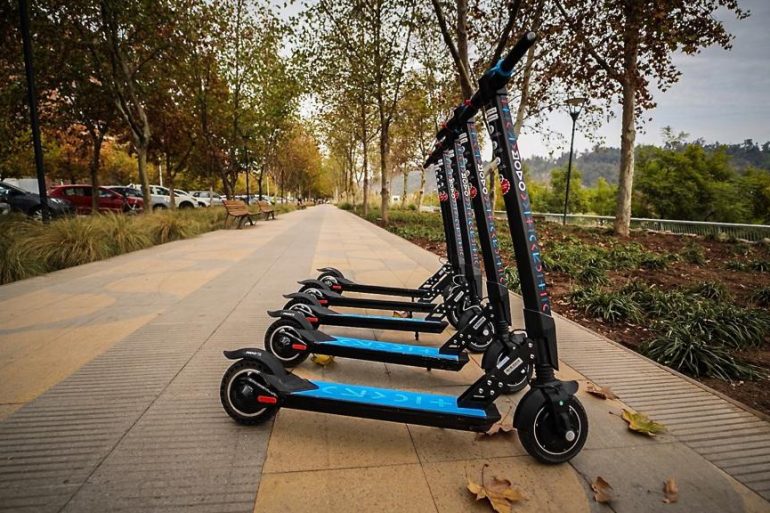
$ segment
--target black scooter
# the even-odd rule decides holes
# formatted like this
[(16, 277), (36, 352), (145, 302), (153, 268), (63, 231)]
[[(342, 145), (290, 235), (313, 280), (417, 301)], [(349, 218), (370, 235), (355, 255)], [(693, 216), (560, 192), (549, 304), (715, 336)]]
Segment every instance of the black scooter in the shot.
[[(470, 199), (458, 194), (460, 170), (457, 165), (448, 161), (429, 166), (435, 170), (439, 193), (443, 197), (453, 198), (451, 202), (441, 202), (441, 211), (447, 250), (447, 264), (441, 267), (439, 279), (432, 280), (425, 290), (426, 294), (416, 300), (408, 301), (387, 300), (345, 296), (336, 291), (342, 285), (330, 284), (322, 280), (301, 280), (302, 287), (299, 292), (284, 295), (289, 301), (284, 305), (283, 310), (296, 310), (321, 320), (329, 313), (319, 307), (331, 307), (338, 306), (379, 310), (390, 310), (406, 312), (410, 318), (416, 313), (425, 313), (423, 320), (434, 321), (448, 320), (452, 326), (459, 327), (462, 318), (470, 310), (478, 311), (481, 295), (481, 272), (479, 268), (478, 252), (469, 203)], [(334, 317), (335, 325), (359, 326), (365, 321), (362, 316), (343, 315), (343, 317)], [(433, 302), (437, 296), (442, 296), (443, 302)], [(415, 331), (419, 333), (425, 325), (419, 325)], [(409, 329), (414, 328), (415, 324), (409, 323)], [(393, 319), (389, 318), (389, 324), (393, 325)]]
[[(221, 399), (226, 412), (239, 423), (255, 424), (269, 420), (281, 407), (473, 431), (486, 431), (502, 417), (493, 403), (525, 362), (535, 362), (535, 378), (530, 384), (531, 388), (518, 404), (513, 421), (523, 446), (534, 458), (546, 463), (565, 463), (581, 451), (587, 437), (588, 421), (584, 408), (576, 397), (577, 382), (563, 382), (555, 378), (554, 371), (558, 366), (555, 325), (551, 313), (539, 247), (515, 136), (505, 86), (516, 63), (534, 42), (536, 36), (529, 31), (515, 46), (507, 56), (483, 75), (479, 82), (479, 89), (467, 103), (457, 111), (446, 130), (456, 132), (469, 129), (468, 124), (481, 107), (485, 107), (490, 122), (509, 226), (517, 259), (517, 268), (521, 282), (527, 335), (509, 332), (505, 319), (497, 319), (498, 337), (503, 343), (494, 345), (483, 357), (490, 364), (484, 375), (458, 397), (308, 380), (289, 374), (272, 354), (256, 349), (243, 349), (224, 353), (227, 358), (237, 360), (224, 375), (220, 390)], [(506, 287), (500, 282), (495, 288), (503, 295)], [(438, 143), (436, 151), (443, 151), (446, 138)]]

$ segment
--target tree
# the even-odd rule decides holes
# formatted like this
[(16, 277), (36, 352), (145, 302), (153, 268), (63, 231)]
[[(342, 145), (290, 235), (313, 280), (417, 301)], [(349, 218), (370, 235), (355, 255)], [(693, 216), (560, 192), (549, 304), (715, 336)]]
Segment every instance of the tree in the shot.
[(641, 216), (671, 219), (729, 222), (741, 222), (748, 219), (751, 209), (746, 194), (741, 191), (737, 174), (730, 166), (725, 150), (708, 152), (700, 144), (689, 144), (680, 149), (669, 149), (646, 146), (639, 148), (637, 166), (638, 180), (635, 198), (635, 211)]
[(688, 2), (677, 0), (661, 0), (654, 2), (640, 2), (633, 0), (606, 0), (600, 9), (596, 9), (594, 3), (586, 0), (553, 0), (567, 31), (566, 47), (579, 49), (581, 53), (578, 67), (583, 81), (590, 85), (595, 97), (606, 98), (608, 103), (619, 101), (622, 106), (621, 155), (615, 225), (615, 233), (625, 236), (629, 234), (634, 173), (634, 149), (636, 130), (643, 112), (654, 107), (653, 86), (663, 92), (678, 80), (680, 73), (671, 58), (674, 53), (696, 54), (703, 47), (717, 44), (726, 49), (731, 47), (732, 37), (713, 15), (719, 9), (725, 9), (741, 19), (749, 14), (739, 8), (737, 0), (695, 0)]

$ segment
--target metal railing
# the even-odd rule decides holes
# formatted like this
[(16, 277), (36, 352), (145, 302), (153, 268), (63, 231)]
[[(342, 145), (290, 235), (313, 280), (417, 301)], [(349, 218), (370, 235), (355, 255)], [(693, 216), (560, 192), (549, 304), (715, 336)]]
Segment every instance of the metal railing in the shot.
[[(723, 239), (731, 239), (755, 242), (765, 239), (770, 239), (770, 225), (707, 222), (644, 218), (631, 218), (631, 228), (648, 230), (667, 233), (707, 236)], [(567, 214), (567, 223), (588, 226), (611, 226), (614, 221), (614, 216), (607, 216), (583, 214)], [(534, 213), (536, 218), (551, 222), (561, 223), (563, 215), (559, 213)], [(438, 211), (438, 207), (423, 205), (420, 211), (433, 212)], [(505, 211), (495, 211), (496, 217), (505, 217)]]
[[(631, 217), (631, 228), (678, 234), (686, 234), (738, 240), (757, 241), (764, 239), (770, 239), (770, 225), (727, 223), (644, 218), (635, 218)], [(567, 223), (591, 226), (611, 226), (614, 221), (614, 216), (606, 216), (582, 214), (567, 214)], [(534, 213), (535, 217), (548, 221), (561, 223), (563, 215), (559, 213)], [(496, 215), (505, 215), (505, 211), (496, 211)]]

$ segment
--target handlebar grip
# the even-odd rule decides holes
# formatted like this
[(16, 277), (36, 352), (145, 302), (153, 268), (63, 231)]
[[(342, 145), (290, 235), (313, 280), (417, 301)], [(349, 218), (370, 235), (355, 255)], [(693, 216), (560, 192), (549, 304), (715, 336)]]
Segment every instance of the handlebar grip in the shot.
[(535, 42), (537, 38), (536, 34), (532, 31), (528, 31), (522, 36), (502, 61), (500, 65), (501, 71), (507, 74), (510, 73), (518, 62)]

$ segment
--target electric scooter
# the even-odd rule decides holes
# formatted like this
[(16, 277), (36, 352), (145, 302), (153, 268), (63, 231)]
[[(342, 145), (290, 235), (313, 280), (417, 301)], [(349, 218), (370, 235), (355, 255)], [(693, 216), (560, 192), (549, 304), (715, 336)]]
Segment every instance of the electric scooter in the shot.
[[(283, 310), (269, 311), (269, 315), (279, 318), (266, 333), (266, 347), (271, 347), (276, 330), (283, 330), (285, 325), (293, 323), (293, 317), (286, 314), (287, 310), (301, 311), (314, 327), (324, 325), (407, 331), (419, 332), (441, 333), (448, 324), (442, 319), (447, 318), (456, 327), (460, 328), (463, 321), (481, 309), (481, 277), (473, 216), (469, 196), (459, 192), (460, 176), (465, 174), (463, 159), (454, 159), (451, 150), (446, 155), (437, 155), (431, 163), (442, 161), (436, 174), (439, 194), (448, 199), (441, 208), (447, 240), (447, 247), (453, 268), (452, 282), (447, 285), (443, 293), (444, 302), (436, 304), (423, 304), (415, 308), (414, 303), (404, 302), (387, 302), (369, 299), (349, 298), (334, 294), (325, 294), (319, 289), (316, 294), (296, 293), (286, 295), (289, 301)], [(429, 313), (425, 318), (404, 318), (336, 312), (326, 306), (340, 303), (351, 306), (378, 308), (402, 307), (411, 313), (423, 309)], [(483, 346), (475, 349), (483, 351)]]
[[(497, 319), (502, 342), (485, 352), (484, 359), (495, 364), (485, 368), (485, 374), (458, 397), (308, 380), (286, 372), (276, 357), (258, 348), (224, 352), (226, 357), (237, 361), (225, 372), (220, 389), (220, 396), (225, 410), (235, 420), (244, 424), (257, 424), (272, 418), (280, 407), (472, 431), (487, 431), (501, 416), (494, 403), (525, 362), (535, 362), (535, 376), (530, 389), (517, 406), (513, 421), (524, 449), (539, 461), (552, 464), (566, 462), (580, 452), (587, 438), (588, 420), (584, 408), (574, 395), (578, 387), (575, 381), (562, 382), (553, 376), (558, 364), (555, 327), (545, 283), (540, 253), (508, 104), (506, 85), (514, 66), (534, 43), (535, 34), (529, 31), (502, 60), (486, 72), (479, 81), (479, 89), (455, 116), (451, 130), (462, 130), (481, 107), (486, 107), (503, 187), (503, 194), (521, 282), (527, 334), (509, 332), (503, 319)], [(444, 139), (437, 144), (436, 151), (443, 151)], [(500, 283), (500, 293), (506, 288)]]
[[(461, 329), (439, 348), (336, 336), (330, 336), (315, 329), (318, 324), (315, 314), (319, 308), (308, 311), (298, 308), (270, 313), (282, 317), (267, 329), (265, 336), (265, 347), (286, 367), (293, 367), (301, 363), (312, 353), (317, 353), (351, 358), (422, 367), (429, 369), (459, 370), (470, 360), (466, 351), (484, 352), (494, 340), (493, 311), (474, 305), (465, 310), (461, 319)], [(452, 224), (444, 223), (447, 236), (456, 240), (455, 235), (459, 235), (463, 243), (450, 249), (457, 253), (450, 259), (462, 262), (465, 272), (473, 276), (473, 294), (481, 284), (476, 237), (471, 238), (474, 212), (470, 209), (471, 197), (466, 175), (465, 159), (460, 148), (457, 159), (453, 151), (448, 151), (435, 155), (428, 167), (443, 169), (446, 173), (437, 173), (437, 184), (443, 211), (448, 211)], [(523, 388), (531, 375), (531, 366), (523, 366), (520, 371), (520, 379), (511, 384), (507, 391), (514, 392)], [(452, 208), (456, 196), (468, 207), (461, 219)], [(498, 258), (498, 268), (492, 263), (486, 263), (487, 273), (494, 273), (492, 280), (497, 281), (502, 274)], [(457, 189), (449, 171), (453, 159), (456, 163)], [(497, 247), (497, 240), (493, 225), (491, 235)], [(485, 240), (489, 235), (485, 230), (485, 236), (479, 234), (478, 239)], [(477, 196), (473, 201), (478, 203), (482, 199)], [(435, 163), (441, 158), (442, 166)]]
[[(452, 199), (440, 204), (446, 240), (448, 259), (452, 272), (442, 292), (443, 303), (428, 302), (424, 298), (417, 301), (398, 301), (344, 296), (329, 289), (325, 283), (314, 280), (304, 280), (302, 291), (283, 296), (290, 300), (284, 305), (283, 310), (296, 310), (318, 319), (320, 324), (336, 324), (349, 319), (350, 315), (326, 317), (330, 314), (323, 307), (338, 306), (401, 311), (408, 312), (409, 318), (416, 312), (429, 314), (423, 320), (440, 321), (446, 318), (452, 326), (459, 329), (461, 320), (469, 310), (479, 310), (481, 298), (481, 275), (479, 264), (477, 244), (469, 196), (460, 194), (460, 175), (464, 174), (463, 163), (440, 158), (442, 163), (428, 166), (434, 168), (440, 196)], [(355, 315), (354, 319), (356, 327), (373, 317)], [(388, 324), (393, 325), (393, 318), (388, 317)], [(452, 160), (455, 154), (449, 153)], [(414, 331), (419, 332), (422, 325)], [(408, 324), (412, 329), (415, 324)]]

